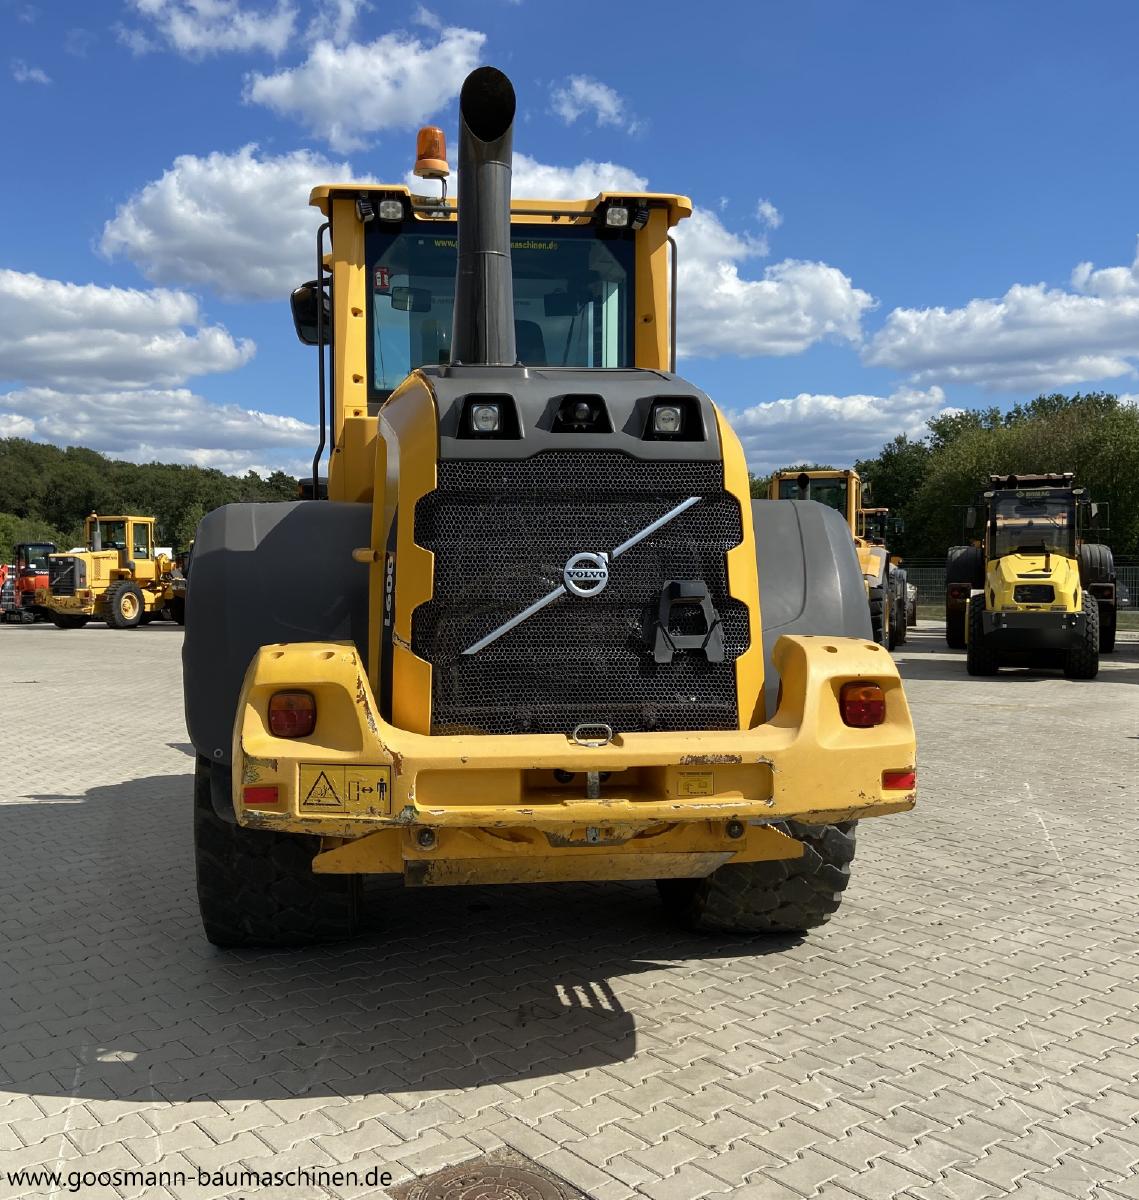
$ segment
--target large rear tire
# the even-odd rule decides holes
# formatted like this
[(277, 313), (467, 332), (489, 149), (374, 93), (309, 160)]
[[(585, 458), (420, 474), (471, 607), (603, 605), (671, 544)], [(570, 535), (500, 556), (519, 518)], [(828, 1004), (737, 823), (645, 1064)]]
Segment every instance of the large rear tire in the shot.
[(1079, 641), (1069, 648), (1065, 658), (1064, 673), (1068, 678), (1080, 680), (1090, 680), (1096, 677), (1099, 667), (1100, 634), (1099, 623), (1099, 608), (1095, 598), (1086, 590), (1083, 595), (1083, 611), (1086, 618), (1084, 631)]
[(873, 641), (890, 650), (891, 628), (889, 607), (884, 587), (870, 587), (869, 592), (869, 604)]
[(314, 874), (310, 866), (319, 846), (318, 837), (244, 828), (223, 819), (215, 809), (211, 794), (211, 763), (199, 757), (195, 774), (194, 823), (197, 888), (201, 918), (207, 939), (218, 947), (286, 947), (340, 941), (355, 935), (358, 926), (359, 876)]
[(1117, 627), (1117, 611), (1115, 606), (1106, 604), (1099, 607), (1100, 628), (1099, 633), (1099, 647), (1100, 653), (1109, 653), (1115, 650)]
[(74, 616), (53, 611), (50, 616), (52, 622), (58, 629), (74, 629), (83, 628), (88, 622), (90, 618), (86, 616)]
[(997, 674), (999, 667), (998, 655), (992, 648), (984, 632), (983, 623), (984, 604), (980, 596), (970, 601), (968, 608), (968, 619), (969, 629), (967, 649), (967, 672), (973, 676), (991, 676)]
[(118, 629), (129, 629), (137, 627), (142, 621), (145, 610), (142, 593), (137, 584), (130, 580), (120, 580), (107, 589), (106, 603), (108, 612), (107, 623), (110, 627)]
[(657, 884), (668, 912), (688, 927), (701, 932), (747, 933), (799, 933), (825, 924), (838, 909), (850, 876), (850, 865), (855, 853), (856, 822), (817, 826), (786, 822), (774, 827), (800, 840), (805, 848), (801, 858), (736, 864), (728, 863), (701, 879), (663, 879)]
[(947, 555), (946, 570), (946, 641), (950, 649), (966, 649), (965, 609), (963, 603), (950, 601), (948, 591), (951, 584), (967, 585), (971, 588), (982, 588), (984, 581), (984, 560), (981, 548), (973, 546), (956, 546), (950, 548)]

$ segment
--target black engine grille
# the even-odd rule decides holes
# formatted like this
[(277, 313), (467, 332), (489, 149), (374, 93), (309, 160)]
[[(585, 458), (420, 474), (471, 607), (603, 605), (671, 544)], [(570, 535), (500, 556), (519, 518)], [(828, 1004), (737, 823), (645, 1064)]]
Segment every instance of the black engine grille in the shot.
[(52, 594), (59, 596), (67, 596), (74, 595), (76, 590), (75, 571), (75, 560), (70, 558), (49, 558), (49, 587)]
[(1054, 599), (1054, 589), (1052, 585), (1029, 584), (1027, 585), (1015, 585), (1014, 590), (1014, 602), (1019, 603), (1051, 603)]
[[(569, 732), (582, 722), (606, 722), (616, 731), (730, 729), (738, 724), (734, 660), (749, 646), (747, 606), (728, 598), (725, 553), (743, 539), (739, 503), (725, 491), (719, 463), (643, 462), (612, 452), (549, 452), (518, 462), (440, 460), (437, 489), (418, 502), (415, 540), (435, 554), (434, 599), (415, 610), (412, 650), (433, 665), (433, 727), (436, 732)], [(661, 587), (669, 579), (703, 579), (723, 623), (725, 659), (711, 664), (699, 653), (678, 653), (670, 664), (655, 664), (652, 649)], [(692, 495), (703, 499), (611, 563), (608, 586), (594, 598), (561, 597), (476, 654), (464, 657), (464, 650), (560, 584), (567, 559), (580, 551), (609, 552)]]

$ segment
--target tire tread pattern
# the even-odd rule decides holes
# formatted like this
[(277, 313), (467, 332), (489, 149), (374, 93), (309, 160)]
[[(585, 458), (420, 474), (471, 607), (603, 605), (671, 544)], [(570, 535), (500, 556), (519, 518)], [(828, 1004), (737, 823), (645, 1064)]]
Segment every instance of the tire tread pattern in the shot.
[(777, 822), (772, 827), (801, 841), (804, 848), (802, 858), (723, 865), (702, 879), (661, 880), (658, 885), (668, 910), (689, 928), (704, 932), (749, 933), (799, 933), (825, 924), (838, 909), (850, 877), (850, 865), (854, 857), (857, 821), (831, 825), (805, 825), (794, 822)]
[(197, 889), (201, 916), (207, 939), (218, 947), (288, 947), (340, 941), (356, 934), (359, 882), (356, 876), (314, 874), (311, 865), (320, 840), (309, 836), (264, 830), (252, 830), (228, 823), (216, 814), (211, 798), (211, 763), (199, 758), (195, 777), (194, 822)]

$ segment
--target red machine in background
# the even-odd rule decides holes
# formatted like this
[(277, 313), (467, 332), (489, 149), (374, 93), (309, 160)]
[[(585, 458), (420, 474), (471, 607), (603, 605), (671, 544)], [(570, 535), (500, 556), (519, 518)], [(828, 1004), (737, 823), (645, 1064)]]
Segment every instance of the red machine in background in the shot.
[(15, 559), (14, 566), (0, 567), (0, 612), (4, 621), (29, 623), (46, 618), (47, 614), (35, 602), (36, 589), (48, 588), (48, 557), (56, 551), (56, 546), (51, 542), (19, 543), (14, 548)]

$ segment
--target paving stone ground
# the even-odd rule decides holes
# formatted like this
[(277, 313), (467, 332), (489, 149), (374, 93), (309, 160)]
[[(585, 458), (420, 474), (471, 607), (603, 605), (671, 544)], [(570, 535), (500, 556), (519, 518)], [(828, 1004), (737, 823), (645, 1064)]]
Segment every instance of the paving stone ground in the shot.
[[(803, 940), (702, 939), (673, 929), (662, 916), (651, 885), (608, 885), (372, 892), (375, 933), (351, 946), (299, 953), (222, 953), (202, 939), (193, 890), (190, 818), (191, 753), (182, 721), (178, 628), (158, 625), (130, 632), (0, 626), (0, 1194), (150, 1197), (383, 1195), (365, 1185), (197, 1184), (198, 1171), (388, 1169), (397, 1183), (504, 1145), (531, 1157), (598, 1200), (718, 1197), (942, 1200), (1139, 1198), (1139, 639), (1124, 642), (1093, 684), (1027, 671), (974, 682), (929, 625), (899, 655), (920, 737), (920, 807), (913, 813), (863, 823), (849, 898), (832, 923)], [(98, 1184), (99, 1171), (184, 1171), (186, 1185)], [(62, 1172), (60, 1184), (14, 1185), (11, 1171), (41, 1167)]]

